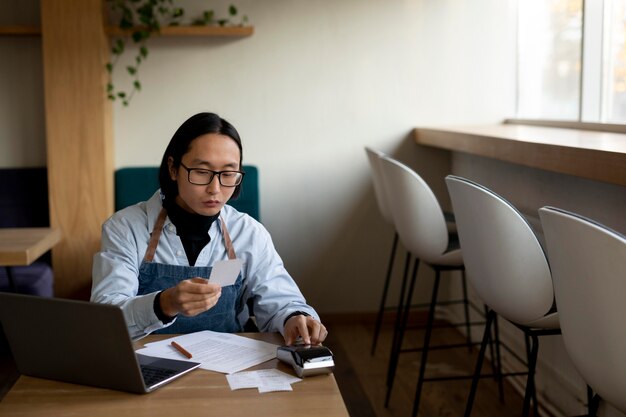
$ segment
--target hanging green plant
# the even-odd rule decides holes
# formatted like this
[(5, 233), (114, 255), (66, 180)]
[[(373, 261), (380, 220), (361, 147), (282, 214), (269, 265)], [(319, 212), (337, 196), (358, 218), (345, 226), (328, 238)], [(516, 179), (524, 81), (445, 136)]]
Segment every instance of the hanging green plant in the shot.
[[(147, 41), (154, 33), (159, 34), (162, 26), (178, 26), (185, 13), (183, 8), (175, 5), (175, 0), (107, 0), (113, 20), (124, 35), (115, 39), (111, 48), (112, 60), (105, 65), (110, 79), (107, 84), (107, 98), (113, 101), (120, 100), (124, 106), (128, 106), (135, 93), (141, 91), (142, 86), (139, 77), (139, 69), (148, 57)], [(137, 52), (131, 64), (126, 65), (125, 69), (132, 80), (132, 86), (129, 92), (116, 88), (112, 80), (113, 72), (125, 51), (129, 37), (137, 47)], [(233, 20), (238, 15), (238, 10), (234, 5), (230, 5), (227, 18), (217, 19), (213, 10), (206, 10), (201, 17), (193, 20), (192, 25), (216, 25), (223, 26), (234, 25)], [(245, 14), (238, 25), (243, 26), (249, 21)]]

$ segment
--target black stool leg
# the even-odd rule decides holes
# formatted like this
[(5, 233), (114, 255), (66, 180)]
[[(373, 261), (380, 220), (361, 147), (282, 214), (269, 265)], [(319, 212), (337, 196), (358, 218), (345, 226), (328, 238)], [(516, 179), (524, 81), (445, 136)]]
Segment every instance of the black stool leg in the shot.
[(440, 270), (436, 268), (436, 274), (432, 294), (430, 308), (428, 317), (428, 321), (426, 326), (422, 352), (421, 353), (421, 362), (417, 386), (414, 400), (412, 416), (416, 417), (418, 412), (421, 393), (423, 386), (426, 367), (427, 363), (427, 359), (435, 313), (435, 309), (437, 298), (440, 279)]
[(410, 252), (407, 252), (401, 288), (400, 294), (400, 298), (398, 302), (395, 321), (394, 326), (394, 331), (392, 341), (390, 358), (390, 362), (388, 366), (388, 370), (387, 385), (389, 385), (391, 377), (391, 366), (394, 354), (396, 349), (397, 341), (399, 333), (399, 328), (401, 324), (401, 318), (405, 295), (408, 278), (408, 274), (410, 263), (411, 256)]
[(398, 236), (397, 231), (394, 236), (385, 282), (376, 321), (373, 340), (371, 351), (371, 355), (375, 354), (376, 347), (382, 322), (389, 285), (394, 262), (396, 253), (398, 240)]
[(466, 278), (465, 273), (465, 269), (461, 270), (462, 277), (462, 281), (463, 301), (465, 318), (466, 328), (466, 338), (468, 347), (468, 351), (472, 351), (472, 342), (470, 320), (469, 309), (469, 305), (467, 291)]
[(474, 374), (472, 379), (472, 383), (464, 415), (466, 417), (470, 417), (481, 373), (482, 366), (485, 354), (486, 347), (490, 340), (491, 328), (493, 321), (496, 315), (493, 310), (488, 310), (486, 316), (486, 322), (480, 349), (477, 360)]
[(591, 417), (596, 417), (599, 406), (600, 401), (601, 397), (597, 394), (594, 395), (593, 391), (591, 387), (587, 386), (588, 404), (588, 416)]
[(530, 408), (530, 402), (532, 397), (535, 390), (534, 381), (534, 375), (535, 371), (538, 352), (538, 338), (536, 334), (530, 335), (532, 341), (530, 353), (528, 360), (528, 375), (525, 394), (524, 401), (522, 416), (525, 417), (529, 416)]
[(492, 326), (494, 330), (494, 335), (496, 350), (496, 357), (494, 363), (494, 358), (492, 355), (492, 362), (494, 366), (496, 376), (496, 380), (498, 384), (500, 402), (504, 403), (504, 392), (502, 372), (501, 354), (499, 332), (498, 318), (497, 313), (494, 317)]
[[(401, 297), (400, 309), (398, 311), (397, 324), (397, 337), (394, 341), (390, 358), (390, 362), (388, 370), (387, 391), (385, 401), (385, 407), (388, 406), (392, 390), (402, 345), (404, 333), (406, 328), (411, 302), (419, 264), (419, 259), (416, 258), (415, 261), (411, 280), (408, 293), (406, 297), (406, 302), (403, 307), (404, 298)], [(409, 266), (408, 262), (410, 258), (407, 258), (406, 268)]]

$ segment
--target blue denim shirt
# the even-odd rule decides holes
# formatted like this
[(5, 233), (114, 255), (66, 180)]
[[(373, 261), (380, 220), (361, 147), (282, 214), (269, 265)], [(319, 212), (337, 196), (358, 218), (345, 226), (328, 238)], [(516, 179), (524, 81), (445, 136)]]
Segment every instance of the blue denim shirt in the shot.
[[(149, 200), (126, 208), (116, 213), (103, 224), (101, 250), (94, 256), (91, 301), (117, 305), (122, 308), (132, 338), (141, 337), (172, 324), (163, 324), (154, 313), (153, 304), (157, 292), (138, 296), (138, 283), (139, 270), (147, 248), (151, 232), (162, 207), (160, 194), (158, 190)], [(283, 331), (283, 322), (288, 315), (296, 311), (305, 312), (319, 320), (319, 316), (312, 307), (308, 306), (296, 284), (285, 268), (266, 229), (258, 222), (246, 214), (240, 212), (226, 204), (221, 211), (221, 217), (229, 231), (238, 258), (242, 259), (243, 300), (252, 299), (254, 314), (260, 331)], [(174, 226), (168, 218), (165, 223), (153, 262), (175, 265), (189, 266), (184, 248)], [(212, 240), (201, 251), (194, 266), (212, 266), (215, 261), (229, 259), (224, 243), (220, 223), (215, 221), (208, 232)], [(248, 318), (248, 312), (245, 308), (238, 318), (242, 326)]]

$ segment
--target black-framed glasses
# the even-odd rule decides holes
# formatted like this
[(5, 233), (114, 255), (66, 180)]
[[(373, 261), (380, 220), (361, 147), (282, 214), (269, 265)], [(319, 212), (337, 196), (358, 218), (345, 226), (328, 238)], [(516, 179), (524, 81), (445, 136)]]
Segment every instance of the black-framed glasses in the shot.
[(182, 163), (180, 165), (188, 171), (188, 180), (191, 184), (198, 185), (206, 185), (210, 184), (216, 175), (221, 186), (228, 187), (234, 187), (241, 184), (245, 173), (240, 171), (215, 171), (202, 168), (189, 168)]

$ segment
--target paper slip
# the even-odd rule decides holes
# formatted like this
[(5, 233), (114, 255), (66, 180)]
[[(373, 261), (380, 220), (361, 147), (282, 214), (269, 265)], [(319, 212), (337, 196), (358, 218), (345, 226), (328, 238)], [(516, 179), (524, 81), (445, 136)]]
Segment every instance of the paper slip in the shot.
[(254, 371), (240, 372), (233, 374), (226, 375), (231, 390), (251, 388), (258, 388), (260, 393), (279, 391), (292, 391), (291, 384), (301, 381), (301, 379), (290, 375), (275, 369), (265, 369)]
[(241, 270), (244, 260), (238, 259), (231, 260), (217, 261), (213, 264), (211, 273), (209, 278), (209, 282), (219, 284), (223, 287), (234, 284)]
[[(234, 373), (275, 358), (277, 345), (233, 334), (208, 331), (201, 331), (146, 344), (144, 348), (135, 352), (150, 356), (193, 361), (201, 363), (201, 368), (223, 373)], [(171, 341), (175, 341), (192, 355), (191, 359), (187, 359), (171, 345)]]

